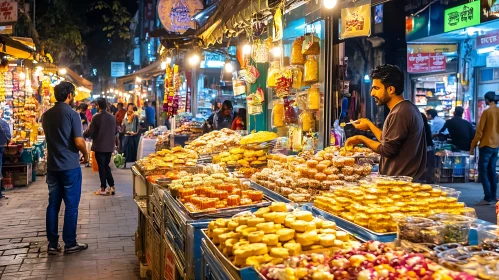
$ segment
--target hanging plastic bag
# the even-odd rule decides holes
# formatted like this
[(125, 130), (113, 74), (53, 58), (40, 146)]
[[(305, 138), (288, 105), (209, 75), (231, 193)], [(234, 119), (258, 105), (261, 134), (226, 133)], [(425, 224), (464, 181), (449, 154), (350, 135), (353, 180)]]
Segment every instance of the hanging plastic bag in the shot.
[(269, 50), (265, 43), (260, 41), (258, 41), (254, 44), (253, 51), (253, 59), (255, 62), (256, 63), (267, 63), (269, 60)]
[(309, 55), (311, 56), (307, 56), (307, 60), (305, 64), (304, 71), (304, 81), (307, 83), (314, 83), (318, 82), (319, 78), (318, 71), (318, 62), (315, 56)]
[(304, 65), (305, 63), (305, 57), (302, 53), (302, 48), (304, 40), (304, 36), (301, 36), (294, 40), (291, 50), (291, 65)]
[(276, 74), (276, 93), (277, 97), (281, 98), (286, 97), (290, 95), (293, 79), (293, 75), (291, 69), (288, 69)]
[(281, 100), (277, 100), (273, 102), (272, 115), (272, 126), (273, 128), (278, 127), (283, 127), (284, 125), (284, 102)]
[(316, 37), (315, 29), (315, 25), (312, 24), (311, 27), (312, 28), (311, 32), (305, 34), (304, 39), (302, 46), (302, 54), (305, 55), (319, 55), (320, 53), (320, 39), (317, 35)]

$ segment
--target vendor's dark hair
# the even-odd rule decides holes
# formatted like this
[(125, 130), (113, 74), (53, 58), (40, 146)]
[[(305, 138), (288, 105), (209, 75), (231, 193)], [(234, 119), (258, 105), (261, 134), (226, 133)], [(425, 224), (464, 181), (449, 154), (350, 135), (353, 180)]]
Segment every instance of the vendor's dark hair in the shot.
[(495, 92), (491, 91), (487, 92), (484, 96), (485, 99), (490, 102), (494, 102), (496, 105), (498, 102), (498, 96), (496, 96)]
[(386, 89), (387, 87), (394, 86), (396, 95), (401, 95), (404, 91), (404, 85), (405, 81), (404, 78), (404, 74), (398, 66), (388, 64), (384, 64), (377, 67), (371, 72), (371, 80), (379, 79)]
[(438, 112), (434, 109), (428, 109), (426, 112), (426, 114), (433, 116), (431, 117), (434, 118), (437, 116), (438, 116)]
[(135, 109), (135, 104), (133, 103), (128, 103), (126, 108), (128, 109), (129, 106), (133, 106)]
[(108, 109), (107, 108), (107, 103), (106, 99), (102, 98), (104, 97), (100, 97), (96, 99), (96, 102), (99, 108), (99, 109), (104, 110)]
[(81, 110), (86, 111), (88, 108), (88, 104), (84, 103), (81, 103), (79, 106)]
[(68, 82), (62, 82), (54, 87), (54, 95), (57, 101), (60, 102), (65, 102), (70, 94), (75, 94), (75, 87), (72, 83)]

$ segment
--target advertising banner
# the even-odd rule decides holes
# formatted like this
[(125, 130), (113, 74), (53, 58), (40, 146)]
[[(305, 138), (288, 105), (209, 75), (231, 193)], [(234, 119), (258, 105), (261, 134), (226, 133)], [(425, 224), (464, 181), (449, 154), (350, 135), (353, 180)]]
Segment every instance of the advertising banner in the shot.
[(480, 24), (480, 1), (475, 1), (466, 4), (447, 9), (444, 12), (444, 32), (447, 32), (464, 28), (469, 27)]
[(355, 6), (341, 9), (341, 15), (340, 38), (343, 39), (355, 37), (368, 36), (371, 34), (371, 1), (364, 1), (355, 1)]

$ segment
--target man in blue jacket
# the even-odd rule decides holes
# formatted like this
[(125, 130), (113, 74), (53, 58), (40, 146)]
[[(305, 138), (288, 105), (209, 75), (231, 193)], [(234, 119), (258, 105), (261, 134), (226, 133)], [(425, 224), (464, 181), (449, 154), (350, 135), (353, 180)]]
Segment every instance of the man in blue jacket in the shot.
[[(10, 128), (8, 123), (1, 118), (3, 115), (3, 110), (0, 114), (0, 165), (0, 180), (2, 177), (2, 171), (1, 173), (2, 165), (2, 159), (5, 147), (10, 141), (11, 139), (11, 133)], [(7, 197), (3, 195), (2, 194), (2, 188), (0, 185), (0, 199), (4, 198), (7, 199)]]

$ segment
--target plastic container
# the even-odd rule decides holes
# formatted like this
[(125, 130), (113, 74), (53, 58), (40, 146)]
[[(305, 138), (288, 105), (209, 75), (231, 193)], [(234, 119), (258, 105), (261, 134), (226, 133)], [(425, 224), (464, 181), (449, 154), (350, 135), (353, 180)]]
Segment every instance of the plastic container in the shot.
[(491, 251), (482, 251), (476, 247), (458, 247), (458, 248), (449, 250), (438, 254), (439, 262), (443, 266), (452, 270), (464, 272), (472, 276), (482, 279), (499, 279), (499, 254)]
[(445, 243), (458, 243), (466, 246), (469, 242), (469, 236), (472, 220), (471, 218), (459, 215), (447, 214), (437, 214), (429, 217), (428, 218), (437, 222), (443, 223), (445, 225), (444, 240)]
[(395, 216), (393, 217), (397, 224), (397, 238), (401, 240), (406, 240), (413, 243), (427, 243), (439, 245), (444, 243), (445, 237), (445, 228), (444, 224), (426, 218), (412, 217)]
[[(498, 233), (499, 227), (496, 225), (479, 225), (476, 230), (477, 231), (478, 239), (478, 244), (489, 244), (489, 250), (490, 249), (499, 250), (499, 238)], [(491, 247), (493, 244), (491, 243), (497, 243), (497, 246)]]

